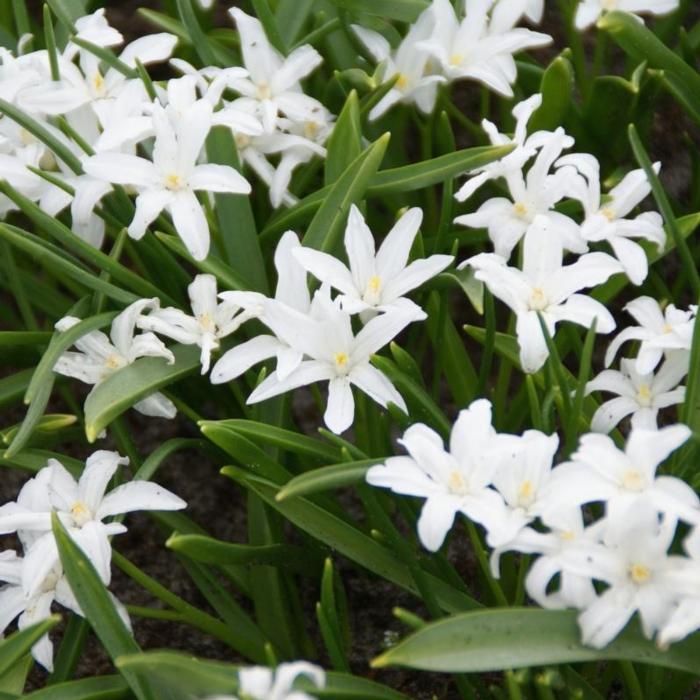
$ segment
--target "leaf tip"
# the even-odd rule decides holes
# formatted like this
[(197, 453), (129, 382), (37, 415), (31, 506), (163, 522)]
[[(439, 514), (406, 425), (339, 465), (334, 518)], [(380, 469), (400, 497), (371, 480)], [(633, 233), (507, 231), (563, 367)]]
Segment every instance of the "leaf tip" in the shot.
[(389, 656), (390, 654), (386, 653), (374, 658), (370, 662), (370, 667), (374, 669), (379, 668), (384, 668), (390, 665)]

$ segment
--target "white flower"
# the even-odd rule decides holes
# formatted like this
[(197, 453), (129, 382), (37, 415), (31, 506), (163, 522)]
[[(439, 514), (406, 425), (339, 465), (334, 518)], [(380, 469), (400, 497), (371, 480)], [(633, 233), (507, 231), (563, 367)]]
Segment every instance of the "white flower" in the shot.
[(493, 547), (507, 547), (523, 528), (538, 517), (559, 508), (560, 504), (548, 496), (546, 487), (551, 477), (553, 460), (559, 445), (558, 435), (548, 435), (536, 430), (527, 430), (519, 437), (511, 439), (502, 455), (492, 481), (493, 485), (502, 497), (507, 507), (500, 517), (489, 523), (487, 530), (487, 543)]
[(676, 519), (666, 517), (660, 521), (655, 508), (646, 499), (638, 499), (616, 517), (606, 519), (602, 544), (591, 543), (590, 547), (569, 552), (565, 565), (567, 570), (605, 582), (609, 587), (587, 607), (578, 617), (583, 643), (598, 648), (604, 648), (622, 630), (635, 612), (639, 611), (643, 632), (649, 639), (666, 622), (673, 606), (675, 592), (668, 584), (668, 573), (676, 567), (676, 561), (666, 555), (676, 529)]
[[(595, 590), (590, 577), (566, 570), (565, 565), (569, 552), (587, 546), (596, 539), (603, 521), (599, 521), (592, 526), (584, 527), (581, 509), (577, 507), (557, 509), (539, 517), (549, 531), (541, 532), (529, 527), (525, 527), (503, 547), (495, 549), (491, 556), (491, 567), (494, 575), (498, 577), (499, 559), (503, 551), (515, 551), (523, 553), (540, 555), (531, 565), (525, 579), (526, 592), (541, 607), (549, 608), (586, 607), (595, 597)], [(559, 585), (555, 590), (551, 590), (552, 580), (559, 576)]]
[(412, 208), (402, 215), (376, 252), (374, 238), (358, 208), (352, 204), (349, 215), (344, 240), (349, 263), (349, 268), (332, 255), (304, 247), (297, 248), (292, 252), (302, 266), (321, 281), (329, 284), (342, 293), (339, 297), (343, 309), (349, 313), (363, 313), (363, 320), (380, 311), (389, 311), (399, 305), (403, 308), (413, 307), (418, 321), (427, 318), (422, 309), (402, 296), (444, 270), (454, 259), (448, 255), (435, 255), (407, 263), (410, 250), (422, 220), (422, 211), (418, 208)]
[[(519, 17), (524, 16), (532, 22), (538, 25), (542, 20), (545, 8), (544, 0), (498, 0), (492, 12), (492, 17), (496, 17), (502, 13), (510, 18), (511, 23), (514, 16)], [(507, 21), (505, 17), (503, 21)]]
[(685, 387), (678, 387), (679, 383), (688, 372), (688, 357), (686, 353), (681, 352), (670, 355), (657, 373), (639, 374), (635, 368), (635, 361), (631, 359), (621, 359), (621, 371), (605, 370), (586, 384), (586, 394), (596, 391), (611, 392), (619, 396), (601, 404), (593, 416), (590, 428), (595, 432), (609, 433), (624, 417), (632, 414), (631, 422), (632, 428), (643, 428), (652, 430), (657, 427), (658, 410), (673, 405), (683, 403), (685, 396)]
[(622, 344), (630, 340), (641, 341), (636, 361), (636, 371), (641, 374), (651, 373), (666, 353), (673, 351), (689, 351), (691, 346), (697, 306), (690, 306), (688, 311), (684, 311), (671, 304), (662, 309), (658, 301), (649, 296), (642, 296), (628, 303), (624, 308), (640, 325), (623, 329), (610, 343), (605, 356), (605, 365), (609, 367)]
[[(556, 165), (573, 166), (585, 177), (586, 186), (577, 195), (572, 193), (584, 205), (585, 219), (581, 227), (581, 234), (587, 242), (608, 242), (632, 283), (640, 285), (648, 274), (648, 264), (645, 250), (632, 239), (641, 238), (653, 242), (660, 251), (665, 247), (666, 237), (661, 216), (655, 212), (645, 212), (632, 219), (624, 218), (651, 193), (651, 186), (643, 169), (630, 171), (616, 187), (612, 189), (602, 204), (599, 164), (596, 158), (589, 154), (571, 154), (560, 158)], [(653, 166), (658, 173), (661, 164), (657, 163)]]
[(580, 253), (587, 252), (587, 247), (581, 236), (579, 225), (571, 218), (553, 210), (554, 206), (568, 194), (580, 177), (573, 167), (560, 168), (556, 173), (550, 173), (551, 167), (561, 154), (562, 150), (574, 144), (573, 139), (560, 128), (546, 138), (526, 177), (521, 169), (509, 168), (504, 174), (512, 199), (501, 197), (492, 198), (483, 203), (476, 213), (456, 217), (455, 223), (475, 228), (487, 228), (496, 253), (507, 260), (515, 247), (537, 218), (543, 223), (543, 217), (549, 221), (550, 236), (557, 236), (565, 250)]
[(468, 178), (455, 195), (456, 199), (461, 202), (466, 200), (484, 184), (488, 181), (504, 177), (511, 173), (521, 171), (526, 162), (532, 157), (543, 144), (543, 139), (549, 138), (549, 132), (538, 132), (528, 137), (527, 127), (530, 119), (534, 113), (542, 104), (542, 95), (538, 93), (525, 100), (520, 102), (513, 108), (512, 113), (516, 120), (515, 130), (512, 137), (499, 131), (495, 124), (485, 118), (482, 122), (482, 127), (487, 134), (492, 145), (497, 146), (513, 145), (515, 149), (503, 158), (472, 171), (472, 176)]
[(211, 696), (206, 700), (314, 700), (314, 696), (300, 690), (295, 689), (295, 682), (300, 677), (305, 677), (317, 688), (322, 689), (325, 685), (325, 674), (322, 668), (307, 662), (297, 661), (280, 664), (275, 670), (265, 667), (257, 666), (242, 668), (238, 673), (239, 687), (237, 696)]
[(177, 308), (170, 307), (163, 309), (155, 308), (146, 315), (140, 316), (137, 322), (139, 328), (166, 336), (184, 344), (197, 344), (201, 349), (201, 373), (205, 375), (209, 371), (211, 352), (219, 348), (221, 339), (233, 333), (240, 325), (252, 316), (240, 312), (240, 307), (229, 302), (218, 302), (216, 277), (209, 274), (199, 274), (187, 288), (193, 313), (192, 317)]
[[(259, 362), (275, 357), (277, 362), (276, 375), (282, 380), (298, 367), (304, 356), (302, 351), (292, 348), (285, 342), (274, 335), (260, 334), (228, 350), (217, 362), (212, 371), (210, 379), (213, 384), (225, 383), (235, 379)], [(308, 289), (306, 272), (297, 261), (292, 252), (301, 246), (297, 236), (293, 231), (287, 231), (281, 238), (275, 250), (274, 261), (278, 275), (278, 279), (274, 299), (283, 304), (302, 313), (316, 317)], [(259, 318), (261, 322), (266, 323), (266, 307), (264, 295), (256, 293), (236, 292), (222, 292), (219, 297), (231, 304), (245, 308), (247, 315)]]
[(700, 522), (700, 501), (691, 487), (682, 480), (671, 476), (656, 476), (657, 467), (675, 450), (687, 440), (691, 433), (686, 426), (677, 424), (657, 430), (632, 429), (623, 451), (617, 447), (611, 438), (605, 435), (590, 433), (581, 437), (578, 448), (569, 461), (556, 467), (548, 487), (549, 496), (564, 505), (576, 505), (600, 501), (605, 502), (607, 515), (616, 516), (642, 497), (658, 511), (674, 519), (681, 519), (692, 524)]
[(426, 498), (418, 523), (418, 534), (423, 545), (430, 551), (436, 551), (441, 547), (457, 513), (462, 513), (472, 520), (483, 525), (488, 529), (491, 522), (504, 516), (505, 511), (503, 499), (490, 487), (496, 469), (495, 454), (501, 445), (502, 436), (498, 436), (491, 424), (491, 404), (482, 398), (460, 412), (451, 432), (449, 451), (444, 449), (442, 438), (425, 424), (413, 424), (398, 442), (405, 447), (410, 456), (389, 457), (384, 464), (371, 467), (366, 474), (366, 481), (374, 486), (391, 489), (395, 493)]
[(537, 218), (525, 236), (523, 270), (506, 266), (502, 258), (494, 254), (478, 254), (465, 262), (476, 270), (476, 279), (482, 280), (493, 294), (509, 306), (517, 315), (516, 331), (520, 348), (520, 361), (524, 372), (533, 373), (542, 367), (549, 355), (537, 314), (541, 314), (550, 335), (554, 335), (556, 323), (566, 320), (588, 327), (597, 318), (596, 332), (609, 334), (615, 327), (615, 321), (605, 306), (591, 298), (575, 292), (602, 283), (621, 269), (617, 261), (605, 253), (590, 253), (582, 256), (572, 265), (562, 266), (563, 251), (561, 241), (549, 231), (549, 219)]
[[(59, 358), (53, 369), (57, 373), (78, 379), (89, 384), (97, 385), (112, 373), (132, 363), (138, 358), (147, 356), (162, 357), (171, 365), (174, 361), (174, 356), (153, 333), (145, 333), (135, 336), (134, 332), (138, 318), (146, 308), (157, 308), (158, 299), (142, 299), (133, 303), (113, 320), (109, 337), (101, 331), (91, 331), (77, 340), (75, 346), (79, 352), (67, 351)], [(145, 415), (172, 418), (176, 412), (175, 406), (166, 397), (159, 393), (155, 393), (133, 405), (135, 409)], [(68, 315), (56, 323), (56, 330), (65, 331), (79, 323), (80, 319)]]
[(424, 48), (440, 62), (443, 71), (449, 80), (469, 78), (480, 82), (503, 96), (512, 97), (511, 85), (516, 80), (517, 70), (513, 54), (523, 50), (548, 45), (552, 40), (550, 36), (522, 28), (512, 28), (519, 18), (518, 14), (502, 12), (489, 18), (489, 12), (494, 0), (471, 0), (465, 3), (464, 20), (459, 21), (450, 0), (434, 0), (429, 10), (433, 11), (435, 26), (430, 38), (418, 43), (419, 48)]
[(256, 403), (305, 385), (320, 381), (329, 381), (328, 402), (323, 419), (328, 428), (338, 434), (350, 427), (354, 419), (354, 402), (351, 385), (355, 385), (375, 401), (385, 407), (391, 402), (406, 410), (404, 401), (391, 382), (378, 370), (370, 364), (370, 357), (390, 341), (416, 318), (413, 309), (400, 308), (373, 318), (355, 336), (352, 331), (351, 317), (330, 299), (329, 287), (324, 286), (317, 293), (317, 310), (323, 314), (320, 319), (312, 318), (274, 300), (265, 301), (265, 323), (272, 329), (276, 336), (294, 350), (308, 357), (282, 380), (276, 371), (265, 379), (249, 396), (248, 403)]
[(414, 104), (424, 113), (430, 113), (434, 108), (439, 84), (446, 81), (445, 77), (431, 70), (431, 64), (435, 63), (430, 54), (418, 44), (423, 41), (430, 39), (435, 25), (433, 9), (429, 7), (421, 13), (397, 48), (393, 50), (385, 37), (378, 33), (358, 25), (353, 25), (353, 29), (373, 57), (381, 66), (381, 81), (385, 82), (397, 76), (395, 84), (379, 102), (370, 110), (369, 119), (373, 121), (379, 118), (397, 103)]
[(79, 481), (75, 480), (59, 461), (52, 458), (36, 477), (37, 483), (46, 489), (46, 497), (32, 504), (36, 510), (30, 509), (19, 502), (7, 504), (0, 509), (0, 533), (5, 534), (17, 531), (31, 531), (35, 539), (27, 551), (22, 570), (22, 588), (28, 596), (34, 596), (44, 584), (46, 578), (59, 562), (58, 550), (51, 528), (51, 512), (56, 511), (71, 536), (91, 560), (106, 585), (110, 580), (111, 547), (109, 537), (127, 531), (123, 524), (111, 522), (103, 523), (105, 518), (138, 510), (178, 510), (186, 507), (186, 503), (174, 494), (152, 482), (142, 481), (130, 481), (105, 494), (107, 486), (120, 465), (127, 464), (129, 460), (113, 452), (99, 450), (89, 457)]
[(292, 119), (305, 121), (313, 118), (312, 111), (318, 103), (315, 99), (308, 97), (302, 92), (299, 81), (313, 71), (323, 60), (319, 53), (309, 44), (294, 49), (285, 59), (271, 46), (259, 21), (235, 7), (229, 10), (236, 23), (240, 38), (244, 64), (250, 78), (231, 80), (231, 86), (242, 95), (234, 104), (259, 116), (266, 132), (274, 131), (279, 112)]
[(192, 257), (199, 261), (205, 259), (209, 251), (210, 237), (206, 217), (195, 194), (196, 190), (242, 194), (250, 194), (250, 185), (236, 170), (228, 166), (215, 164), (195, 164), (211, 126), (212, 106), (207, 100), (198, 100), (177, 124), (173, 125), (164, 109), (157, 105), (153, 106), (153, 123), (156, 136), (152, 161), (137, 156), (120, 153), (101, 153), (85, 159), (84, 168), (86, 173), (106, 182), (135, 186), (139, 192), (136, 202), (136, 212), (128, 230), (130, 237), (140, 239), (150, 224), (165, 207), (170, 211), (175, 227)]
[(585, 30), (596, 22), (601, 15), (608, 11), (619, 11), (635, 13), (649, 13), (655, 15), (662, 15), (675, 11), (679, 6), (679, 0), (581, 0), (576, 12), (575, 21), (576, 29)]

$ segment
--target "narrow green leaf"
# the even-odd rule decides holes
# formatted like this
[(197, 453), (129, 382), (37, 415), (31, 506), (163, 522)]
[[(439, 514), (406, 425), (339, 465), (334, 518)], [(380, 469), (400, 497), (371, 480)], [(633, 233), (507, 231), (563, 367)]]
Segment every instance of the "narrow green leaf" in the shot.
[(175, 358), (174, 364), (167, 364), (163, 358), (149, 357), (140, 358), (133, 363), (113, 373), (92, 389), (85, 402), (85, 430), (88, 441), (92, 443), (97, 437), (114, 419), (143, 398), (195, 372), (200, 367), (199, 348), (195, 345), (186, 346), (177, 345), (172, 347)]
[(598, 650), (581, 644), (576, 611), (560, 611), (526, 608), (509, 609), (477, 611), (454, 616), (425, 626), (373, 661), (374, 668), (395, 665), (440, 672), (485, 672), (524, 667), (604, 660), (626, 660), (659, 666), (698, 674), (697, 658), (700, 653), (700, 636), (693, 636), (663, 652), (644, 637), (636, 621), (604, 649)]
[(348, 212), (352, 204), (360, 201), (364, 196), (370, 180), (376, 173), (384, 156), (390, 137), (388, 133), (380, 137), (349, 165), (329, 190), (308, 228), (302, 242), (305, 246), (329, 252), (336, 250), (341, 239)]
[(119, 676), (113, 675), (111, 676), (100, 676), (62, 683), (50, 686), (22, 696), (24, 700), (120, 700), (127, 697), (130, 693), (128, 684)]
[(389, 20), (395, 20), (405, 22), (414, 22), (422, 11), (428, 6), (427, 0), (332, 0), (333, 4), (344, 10), (377, 16)]
[[(46, 433), (55, 432), (74, 424), (77, 422), (77, 417), (71, 414), (44, 414), (36, 423), (33, 428), (33, 432)], [(22, 424), (3, 429), (0, 433), (0, 439), (6, 444), (10, 444)]]
[(0, 675), (5, 673), (19, 663), (24, 656), (29, 653), (33, 645), (53, 628), (60, 620), (60, 616), (53, 615), (48, 618), (40, 622), (14, 633), (0, 642)]
[(298, 497), (352, 485), (362, 482), (368, 469), (372, 466), (382, 462), (382, 458), (346, 462), (339, 464), (334, 464), (309, 471), (295, 477), (286, 483), (276, 496), (277, 500), (281, 501), (286, 499)]
[[(84, 614), (112, 660), (122, 655), (141, 652), (120, 616), (105, 587), (90, 560), (68, 534), (57, 515), (52, 513), (52, 527), (63, 569), (71, 589)], [(123, 673), (125, 679), (139, 700), (156, 700), (146, 682), (128, 673)]]
[(362, 131), (357, 92), (353, 90), (349, 95), (339, 116), (326, 146), (327, 154), (325, 161), (324, 180), (325, 185), (329, 185), (335, 182), (352, 162), (362, 152)]
[(75, 33), (75, 28), (73, 24), (77, 19), (87, 14), (86, 0), (46, 0), (54, 13), (65, 26), (73, 33)]
[(0, 465), (24, 470), (35, 473), (46, 466), (50, 459), (55, 459), (61, 462), (72, 475), (78, 477), (82, 472), (84, 468), (84, 463), (80, 461), (65, 455), (61, 455), (46, 450), (31, 448), (25, 448), (16, 455), (9, 459), (5, 456), (0, 457)]
[[(229, 265), (244, 280), (250, 280), (251, 284), (250, 289), (266, 293), (269, 287), (264, 262), (250, 200), (248, 196), (222, 193), (216, 193), (214, 196), (219, 232)], [(240, 170), (234, 139), (230, 130), (225, 127), (216, 127), (209, 132), (206, 143), (208, 162), (227, 165)]]
[(272, 46), (284, 55), (287, 53), (287, 48), (281, 34), (275, 17), (271, 10), (267, 0), (250, 0), (254, 10), (263, 27), (266, 35)]
[(199, 23), (192, 4), (192, 0), (175, 0), (178, 14), (193, 46), (204, 66), (212, 66), (221, 65), (218, 57), (211, 44), (211, 40), (206, 35), (203, 31)]
[(0, 407), (16, 402), (24, 395), (29, 384), (33, 372), (33, 368), (29, 368), (0, 379)]
[(189, 46), (192, 46), (192, 40), (189, 34), (181, 22), (167, 14), (145, 7), (140, 7), (136, 12), (156, 27), (169, 33), (176, 35), (181, 42)]
[(531, 134), (541, 130), (553, 130), (561, 125), (571, 105), (572, 96), (574, 85), (574, 74), (573, 67), (569, 58), (570, 53), (567, 49), (563, 54), (554, 59), (544, 72), (540, 85), (540, 92), (542, 96), (542, 104), (532, 116), (528, 124), (528, 129)]
[(286, 45), (292, 47), (299, 37), (312, 9), (314, 4), (314, 0), (280, 0), (277, 4), (275, 16), (277, 24), (285, 40)]
[(120, 60), (113, 52), (84, 39), (78, 36), (73, 36), (70, 41), (88, 52), (92, 54), (124, 76), (129, 79), (135, 79), (139, 77), (138, 71)]
[[(315, 538), (367, 569), (418, 595), (414, 579), (407, 566), (391, 551), (365, 535), (359, 530), (313, 502), (304, 498), (288, 499), (280, 502), (276, 500), (278, 490), (271, 485), (248, 475), (244, 476), (240, 471), (225, 467), (221, 473), (241, 482), (253, 491), (295, 525)], [(451, 612), (479, 607), (479, 603), (436, 577), (426, 573), (426, 577), (434, 591), (441, 607), (447, 612)]]
[(5, 347), (31, 346), (38, 345), (47, 345), (53, 335), (51, 332), (35, 331), (0, 331), (0, 348)]

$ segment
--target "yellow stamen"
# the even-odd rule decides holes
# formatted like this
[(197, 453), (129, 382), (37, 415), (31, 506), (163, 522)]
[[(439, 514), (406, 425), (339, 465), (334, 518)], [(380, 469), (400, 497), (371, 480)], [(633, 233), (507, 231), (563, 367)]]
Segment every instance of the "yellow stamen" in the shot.
[(114, 354), (109, 354), (106, 358), (104, 362), (106, 368), (113, 370), (121, 368), (125, 363), (122, 357), (118, 355)]
[(651, 570), (645, 565), (636, 563), (630, 566), (628, 572), (631, 579), (634, 583), (641, 584), (647, 582), (651, 576)]
[(611, 207), (604, 207), (600, 212), (607, 220), (611, 222), (615, 220), (616, 219), (616, 215), (614, 211)]
[(643, 490), (646, 484), (646, 481), (643, 475), (639, 470), (630, 467), (622, 476), (622, 485), (627, 489), (633, 491), (639, 491)]
[(179, 174), (175, 173), (169, 173), (164, 180), (165, 187), (171, 190), (176, 190), (181, 189), (184, 185), (183, 179)]
[(263, 100), (270, 99), (272, 93), (269, 85), (265, 82), (258, 83), (257, 92), (258, 99)]
[(70, 513), (76, 525), (81, 527), (92, 519), (92, 515), (88, 507), (82, 501), (77, 501), (71, 506)]
[(527, 205), (521, 202), (517, 202), (514, 206), (514, 210), (517, 216), (521, 217), (525, 217), (528, 213), (528, 209)]
[(521, 506), (529, 506), (533, 502), (534, 498), (534, 488), (532, 484), (529, 480), (524, 480), (521, 484), (518, 490), (518, 500)]
[(94, 76), (92, 80), (94, 90), (98, 94), (103, 94), (105, 82), (103, 77), (99, 71)]
[(548, 299), (546, 297), (544, 292), (541, 287), (535, 287), (532, 291), (530, 298), (529, 305), (530, 309), (536, 311), (542, 311), (548, 307), (549, 305)]
[(643, 384), (638, 388), (637, 396), (638, 402), (642, 405), (648, 406), (650, 404), (652, 397), (652, 393), (650, 388), (647, 384)]
[(464, 59), (464, 57), (462, 54), (454, 54), (450, 56), (449, 62), (451, 66), (460, 66)]
[(467, 485), (462, 474), (458, 470), (453, 470), (450, 475), (448, 486), (451, 492), (458, 495), (462, 495), (466, 494), (468, 490)]
[(408, 85), (408, 79), (406, 75), (402, 73), (400, 73), (395, 84), (395, 87), (400, 90), (404, 90)]
[(340, 373), (347, 371), (347, 367), (349, 360), (348, 355), (344, 352), (338, 352), (333, 354), (333, 357), (337, 371)]

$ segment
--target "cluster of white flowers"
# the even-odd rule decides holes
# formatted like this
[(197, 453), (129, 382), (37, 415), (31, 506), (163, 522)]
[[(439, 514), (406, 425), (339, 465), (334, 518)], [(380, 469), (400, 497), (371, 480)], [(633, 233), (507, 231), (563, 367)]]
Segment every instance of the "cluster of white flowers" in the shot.
[[(493, 294), (511, 308), (517, 317), (516, 328), (523, 371), (533, 373), (542, 367), (549, 354), (545, 336), (540, 327), (540, 317), (550, 336), (554, 335), (557, 323), (565, 320), (588, 327), (596, 320), (597, 333), (610, 333), (615, 327), (615, 320), (604, 305), (579, 291), (602, 284), (614, 274), (624, 272), (634, 284), (641, 284), (649, 272), (645, 250), (632, 239), (646, 239), (662, 249), (666, 239), (661, 216), (655, 212), (646, 212), (633, 219), (625, 218), (652, 190), (643, 169), (630, 172), (604, 198), (601, 191), (599, 162), (592, 155), (580, 153), (561, 154), (575, 142), (561, 127), (553, 131), (538, 131), (528, 136), (527, 124), (542, 100), (541, 95), (535, 95), (513, 108), (517, 128), (512, 138), (499, 132), (494, 124), (484, 120), (483, 127), (495, 145), (511, 144), (514, 148), (505, 158), (477, 170), (456, 194), (458, 200), (465, 201), (489, 180), (504, 179), (510, 197), (496, 197), (486, 200), (475, 213), (456, 217), (455, 222), (473, 228), (487, 228), (496, 253), (480, 253), (461, 264), (473, 267), (477, 279), (482, 280)], [(580, 221), (555, 209), (562, 200), (578, 201), (584, 210)], [(522, 240), (522, 266), (516, 267), (507, 263)], [(589, 252), (589, 244), (607, 243), (615, 257), (603, 252)], [(575, 262), (565, 265), (563, 256), (567, 253), (579, 256)]]
[[(217, 280), (210, 274), (198, 274), (188, 288), (193, 314), (189, 315), (177, 308), (159, 308), (158, 299), (143, 299), (133, 303), (112, 322), (111, 342), (102, 331), (91, 331), (76, 342), (79, 353), (67, 351), (53, 368), (57, 372), (95, 385), (115, 371), (144, 356), (162, 357), (171, 364), (175, 358), (154, 332), (184, 344), (197, 344), (201, 349), (202, 375), (209, 371), (211, 352), (220, 349), (220, 340), (234, 332), (244, 322), (255, 317), (270, 329), (273, 335), (258, 335), (229, 349), (214, 366), (210, 380), (217, 385), (235, 379), (259, 362), (276, 357), (277, 369), (252, 392), (247, 402), (252, 404), (314, 382), (328, 381), (328, 406), (324, 418), (327, 427), (339, 434), (351, 426), (354, 418), (353, 384), (385, 408), (391, 402), (406, 411), (404, 400), (385, 376), (370, 364), (370, 358), (412, 322), (427, 318), (421, 307), (403, 296), (446, 268), (454, 258), (449, 255), (435, 255), (408, 263), (409, 253), (422, 219), (422, 211), (416, 207), (402, 215), (375, 253), (374, 238), (359, 210), (352, 206), (345, 234), (345, 245), (350, 267), (331, 255), (301, 246), (295, 233), (289, 231), (282, 236), (274, 256), (279, 279), (274, 299), (255, 292), (225, 291), (217, 296)], [(176, 407), (158, 392), (133, 405), (144, 415), (174, 417)], [(323, 283), (312, 297), (308, 291), (307, 270)], [(57, 323), (59, 331), (72, 327), (79, 320), (68, 316)], [(361, 329), (353, 331), (353, 315), (359, 316)], [(331, 286), (341, 292), (334, 300), (331, 296)], [(150, 331), (134, 336), (135, 327)]]
[(377, 119), (398, 102), (414, 104), (426, 114), (434, 109), (439, 85), (457, 80), (468, 79), (479, 81), (499, 94), (509, 97), (513, 95), (511, 87), (518, 74), (513, 54), (523, 50), (545, 46), (552, 42), (551, 36), (515, 26), (524, 14), (534, 21), (540, 21), (544, 7), (544, 0), (497, 0), (476, 0), (463, 3), (463, 17), (458, 17), (451, 0), (434, 0), (416, 21), (398, 47), (393, 50), (385, 36), (356, 24), (353, 29), (380, 66), (380, 78), (382, 83), (395, 78), (395, 83), (386, 95), (371, 111), (370, 118)]
[(624, 307), (640, 325), (626, 328), (611, 342), (607, 350), (605, 360), (606, 366), (610, 366), (622, 344), (629, 340), (641, 341), (636, 359), (624, 358), (620, 361), (620, 371), (606, 369), (587, 384), (586, 392), (600, 391), (614, 393), (618, 396), (603, 403), (593, 416), (591, 426), (594, 431), (608, 433), (624, 418), (631, 415), (631, 426), (655, 430), (659, 410), (674, 405), (683, 403), (685, 396), (685, 387), (679, 385), (689, 371), (691, 345), (697, 307), (692, 305), (688, 311), (683, 311), (670, 304), (663, 310), (655, 299), (644, 296), (630, 302)]
[[(157, 99), (152, 100), (140, 78), (128, 78), (114, 67), (102, 75), (100, 58), (72, 41), (57, 57), (59, 79), (53, 80), (50, 56), (44, 49), (16, 57), (4, 48), (0, 54), (0, 96), (29, 115), (82, 163), (82, 172), (76, 173), (27, 130), (5, 115), (0, 121), (0, 161), (6, 181), (53, 216), (70, 205), (73, 231), (97, 248), (103, 244), (105, 225), (96, 206), (116, 185), (128, 186), (136, 192), (136, 210), (127, 230), (132, 238), (139, 239), (164, 209), (171, 215), (175, 229), (195, 260), (207, 257), (210, 245), (209, 225), (196, 192), (250, 194), (250, 183), (232, 167), (203, 161), (206, 137), (215, 125), (231, 129), (239, 157), (269, 186), (273, 206), (296, 201), (288, 191), (293, 169), (315, 156), (325, 156), (323, 145), (332, 130), (333, 117), (321, 103), (302, 92), (299, 82), (323, 60), (311, 46), (301, 46), (284, 58), (270, 45), (258, 20), (235, 8), (230, 11), (238, 26), (245, 67), (195, 69), (179, 58), (171, 61), (185, 75), (154, 87)], [(174, 35), (163, 33), (140, 38), (125, 47), (118, 57), (125, 69), (169, 59), (178, 39)], [(103, 49), (120, 45), (123, 37), (108, 24), (102, 9), (76, 22), (77, 37)], [(50, 122), (52, 117), (64, 117), (70, 135), (79, 134), (79, 141), (68, 137)], [(15, 207), (10, 198), (1, 196), (0, 212), (5, 213)], [(230, 101), (222, 98), (227, 88), (241, 95)], [(143, 146), (148, 158), (135, 154), (138, 146)]]
[[(120, 522), (112, 521), (111, 517), (139, 510), (178, 510), (186, 507), (186, 503), (174, 494), (151, 482), (133, 481), (122, 484), (107, 493), (108, 482), (117, 474), (119, 466), (127, 465), (129, 460), (114, 452), (101, 450), (94, 453), (87, 459), (84, 470), (77, 481), (58, 460), (52, 459), (31, 479), (24, 484), (16, 500), (0, 507), (0, 535), (16, 534), (24, 551), (21, 557), (13, 550), (0, 551), (0, 580), (6, 584), (0, 590), (0, 634), (16, 617), (20, 629), (48, 618), (54, 601), (78, 614), (83, 614), (63, 572), (51, 524), (51, 515), (55, 512), (68, 533), (91, 561), (104, 584), (108, 587), (111, 577), (111, 537), (126, 532), (127, 528)], [(32, 649), (33, 658), (49, 671), (53, 665), (53, 646), (46, 634)], [(126, 626), (131, 625), (125, 608), (116, 598), (111, 597)]]
[(303, 661), (298, 661), (280, 664), (274, 671), (266, 667), (256, 666), (241, 669), (238, 673), (239, 688), (236, 696), (211, 696), (206, 700), (314, 700), (314, 696), (296, 688), (297, 679), (301, 677), (305, 679), (317, 688), (322, 689), (325, 685), (325, 673), (322, 668)]
[[(409, 455), (393, 457), (367, 471), (367, 482), (396, 492), (425, 499), (417, 526), (421, 543), (431, 551), (439, 550), (458, 512), (482, 526), (492, 550), (492, 572), (497, 577), (499, 558), (507, 550), (537, 555), (525, 578), (527, 594), (540, 605), (550, 608), (578, 607), (583, 642), (599, 648), (608, 644), (622, 629), (635, 612), (639, 612), (645, 634), (664, 646), (700, 628), (696, 587), (700, 571), (700, 499), (683, 480), (669, 476), (655, 476), (658, 466), (690, 437), (689, 428), (679, 424), (656, 430), (633, 428), (623, 451), (609, 437), (593, 433), (583, 435), (572, 459), (553, 468), (559, 437), (530, 429), (519, 436), (497, 433), (491, 425), (491, 405), (482, 398), (460, 412), (451, 433), (448, 451), (437, 433), (422, 423), (410, 426), (400, 441)], [(683, 541), (687, 556), (668, 554), (679, 525), (692, 528)], [(594, 521), (586, 504), (603, 504), (602, 516)], [(598, 593), (594, 581), (606, 586)]]

